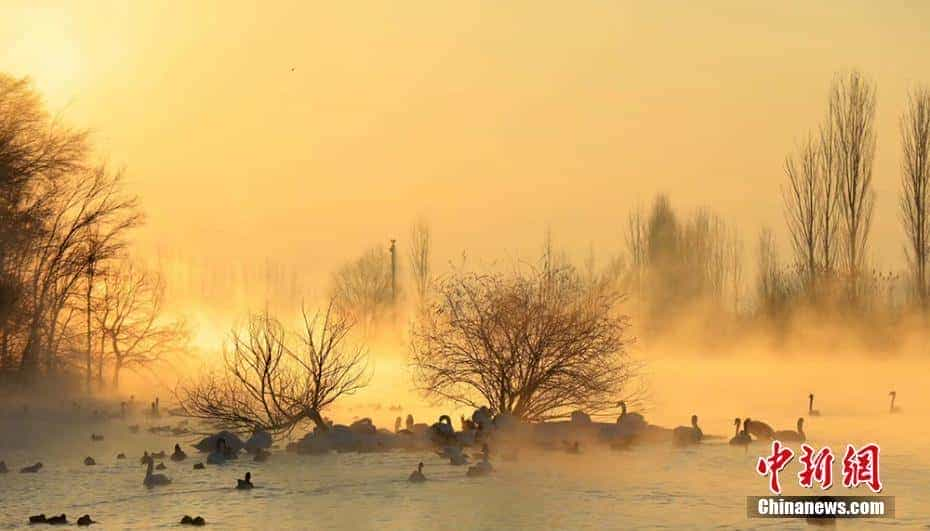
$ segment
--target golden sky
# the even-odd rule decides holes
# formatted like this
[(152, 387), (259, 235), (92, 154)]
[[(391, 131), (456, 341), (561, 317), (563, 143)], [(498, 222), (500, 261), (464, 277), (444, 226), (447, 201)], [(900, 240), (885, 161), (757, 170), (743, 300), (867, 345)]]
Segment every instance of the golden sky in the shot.
[(226, 1), (78, 1), (4, 0), (0, 6), (0, 70), (32, 77), (53, 108), (73, 123), (91, 128), (102, 154), (127, 168), (133, 189), (141, 195), (149, 220), (142, 241), (212, 258), (271, 257), (325, 274), (347, 256), (391, 237), (405, 238), (408, 224), (419, 214), (432, 220), (439, 262), (461, 254), (488, 258), (517, 256), (537, 249), (545, 227), (551, 226), (557, 239), (579, 253), (589, 248), (620, 249), (628, 208), (665, 191), (684, 209), (706, 204), (738, 223), (749, 250), (762, 223), (783, 231), (780, 188), (784, 155), (823, 115), (828, 86), (835, 71), (857, 67), (878, 83), (878, 151), (875, 169), (876, 208), (872, 250), (880, 267), (900, 267), (903, 247), (897, 205), (899, 162), (898, 120), (909, 87), (930, 81), (930, 4), (921, 1), (639, 2), (596, 0), (573, 2), (521, 1), (240, 2)]

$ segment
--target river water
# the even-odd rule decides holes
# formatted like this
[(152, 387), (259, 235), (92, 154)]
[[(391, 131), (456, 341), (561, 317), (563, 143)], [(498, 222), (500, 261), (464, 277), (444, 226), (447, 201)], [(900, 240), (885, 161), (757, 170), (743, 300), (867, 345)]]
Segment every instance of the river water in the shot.
[[(584, 446), (581, 454), (524, 451), (517, 462), (495, 462), (496, 472), (487, 478), (467, 478), (463, 467), (454, 467), (428, 451), (306, 456), (275, 449), (265, 464), (243, 459), (194, 471), (191, 463), (205, 459), (189, 446), (196, 436), (170, 437), (145, 432), (146, 420), (115, 420), (92, 424), (28, 417), (9, 409), (0, 426), (0, 460), (5, 460), (11, 472), (0, 476), (0, 528), (26, 527), (29, 514), (67, 514), (70, 521), (87, 512), (105, 529), (176, 528), (182, 515), (203, 516), (210, 526), (224, 528), (337, 529), (564, 529), (749, 528), (798, 529), (809, 527), (804, 520), (763, 520), (746, 518), (746, 495), (767, 495), (767, 481), (755, 472), (756, 459), (767, 452), (769, 446), (758, 442), (747, 450), (727, 445), (725, 440), (710, 441), (693, 448), (677, 449), (665, 444), (620, 451)], [(917, 383), (902, 376), (899, 396), (912, 396), (910, 406), (897, 415), (889, 415), (881, 395), (886, 391), (852, 387), (843, 399), (822, 399), (823, 417), (809, 417), (805, 426), (812, 446), (830, 445), (839, 456), (834, 472), (838, 484), (828, 494), (871, 494), (865, 487), (846, 489), (840, 483), (842, 447), (876, 441), (882, 448), (880, 473), (886, 488), (882, 494), (896, 497), (896, 519), (837, 521), (838, 528), (930, 528), (930, 431), (927, 412), (914, 401)], [(801, 385), (783, 384), (794, 394), (783, 402), (756, 396), (735, 407), (732, 398), (750, 392), (744, 375), (758, 370), (758, 364), (747, 364), (745, 372), (729, 363), (731, 374), (688, 386), (671, 377), (659, 379), (656, 390), (680, 389), (680, 393), (665, 392), (646, 414), (653, 422), (665, 425), (686, 424), (690, 414), (684, 397), (703, 393), (707, 405), (700, 420), (705, 433), (730, 437), (733, 417), (748, 410), (780, 429), (790, 429), (807, 402)], [(182, 464), (165, 460), (171, 485), (150, 490), (142, 485), (144, 469), (138, 460), (144, 450), (169, 452), (177, 440), (191, 456)], [(796, 458), (781, 475), (786, 494), (817, 494), (797, 486), (799, 465)], [(420, 460), (429, 481), (413, 485), (405, 480)], [(232, 487), (249, 470), (256, 489), (239, 492)], [(19, 467), (41, 460), (45, 466), (38, 474), (18, 474)], [(845, 381), (833, 383), (826, 395), (840, 396)], [(141, 433), (129, 433), (128, 423), (142, 423)], [(89, 438), (92, 432), (105, 434), (105, 440), (96, 443)], [(85, 456), (94, 456), (97, 466), (83, 466)], [(124, 461), (114, 458), (120, 451), (128, 456)], [(158, 424), (180, 420), (167, 417)], [(652, 369), (670, 370), (660, 363)]]

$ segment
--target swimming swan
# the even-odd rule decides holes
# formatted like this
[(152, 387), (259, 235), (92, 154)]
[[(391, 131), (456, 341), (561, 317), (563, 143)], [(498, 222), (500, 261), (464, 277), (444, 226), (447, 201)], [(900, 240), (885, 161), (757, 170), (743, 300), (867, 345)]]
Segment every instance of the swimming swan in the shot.
[(804, 418), (798, 418), (796, 426), (798, 431), (786, 430), (781, 430), (774, 433), (774, 439), (787, 442), (805, 442), (806, 438), (803, 428)]
[(745, 428), (741, 430), (740, 429), (741, 422), (739, 418), (735, 418), (734, 423), (736, 432), (733, 438), (730, 439), (729, 444), (732, 445), (740, 445), (745, 446), (751, 443), (751, 438), (747, 432)]
[(38, 462), (33, 465), (21, 468), (19, 473), (37, 473), (43, 466), (42, 462)]
[(63, 525), (68, 524), (67, 519), (65, 514), (60, 514), (62, 515), (50, 517), (45, 520), (45, 524), (56, 525)]
[(186, 453), (180, 448), (179, 444), (175, 444), (174, 451), (171, 457), (171, 461), (184, 461), (187, 457)]
[(237, 479), (237, 484), (236, 489), (243, 490), (253, 489), (253, 485), (251, 482), (251, 472), (246, 472), (244, 479)]
[(422, 482), (426, 481), (426, 478), (422, 471), (424, 465), (421, 461), (418, 465), (417, 470), (413, 471), (408, 478), (408, 482)]
[(773, 438), (774, 430), (771, 426), (764, 422), (747, 418), (744, 422), (745, 427), (747, 432), (758, 439), (764, 439), (768, 440)]
[(149, 459), (147, 463), (146, 473), (143, 484), (148, 487), (161, 486), (166, 485), (171, 483), (171, 480), (163, 474), (153, 474), (153, 460)]
[(691, 420), (691, 426), (682, 426), (676, 427), (673, 431), (673, 442), (677, 445), (689, 445), (699, 443), (703, 438), (703, 433), (698, 424), (698, 419), (697, 415), (692, 415)]
[(810, 392), (809, 397), (809, 408), (808, 415), (811, 416), (820, 416), (821, 414), (819, 410), (817, 410), (813, 409), (814, 394)]
[(228, 454), (226, 442), (224, 438), (218, 438), (216, 444), (216, 449), (207, 456), (207, 464), (218, 465), (224, 464)]
[(483, 444), (482, 449), (482, 459), (476, 465), (469, 467), (466, 476), (471, 477), (483, 476), (492, 472), (493, 468), (489, 461), (490, 453), (489, 448), (487, 444)]
[(205, 521), (202, 516), (190, 517), (189, 515), (185, 515), (180, 522), (182, 525), (205, 526)]
[(621, 407), (621, 413), (617, 420), (617, 424), (625, 424), (629, 423), (633, 426), (644, 426), (646, 422), (643, 416), (639, 413), (634, 412), (632, 413), (628, 413), (625, 401), (620, 401), (618, 405)]

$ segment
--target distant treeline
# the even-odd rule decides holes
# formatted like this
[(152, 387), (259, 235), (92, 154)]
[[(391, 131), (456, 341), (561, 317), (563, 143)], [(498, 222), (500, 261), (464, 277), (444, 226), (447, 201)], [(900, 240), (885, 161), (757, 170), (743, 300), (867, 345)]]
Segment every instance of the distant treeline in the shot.
[[(930, 297), (927, 268), (930, 252), (930, 92), (916, 87), (900, 120), (901, 159), (899, 209), (907, 266), (899, 271), (879, 271), (870, 265), (870, 239), (875, 194), (871, 180), (876, 146), (874, 84), (858, 72), (838, 74), (830, 87), (823, 118), (802, 136), (796, 150), (785, 157), (781, 186), (786, 240), (779, 246), (771, 226), (751, 235), (741, 234), (738, 226), (706, 207), (688, 213), (676, 209), (671, 196), (659, 195), (648, 205), (634, 209), (622, 223), (624, 249), (592, 249), (587, 257), (570, 257), (557, 249), (550, 233), (545, 238), (538, 267), (573, 267), (593, 280), (614, 282), (627, 296), (623, 304), (633, 319), (633, 332), (643, 340), (672, 336), (693, 342), (730, 343), (750, 333), (782, 342), (803, 329), (806, 340), (822, 328), (824, 341), (835, 342), (837, 332), (862, 345), (889, 349), (900, 336), (902, 322), (922, 330)], [(406, 315), (432, 296), (433, 286), (449, 272), (433, 268), (430, 224), (421, 219), (412, 224), (409, 235), (366, 250), (331, 274), (328, 290), (338, 305), (368, 327), (381, 323), (393, 328), (407, 323)], [(171, 275), (203, 299), (225, 299), (242, 290), (265, 291), (265, 300), (296, 300), (309, 283), (303, 273), (271, 262), (253, 269), (207, 266), (200, 273), (196, 263)], [(264, 284), (247, 281), (264, 278)]]

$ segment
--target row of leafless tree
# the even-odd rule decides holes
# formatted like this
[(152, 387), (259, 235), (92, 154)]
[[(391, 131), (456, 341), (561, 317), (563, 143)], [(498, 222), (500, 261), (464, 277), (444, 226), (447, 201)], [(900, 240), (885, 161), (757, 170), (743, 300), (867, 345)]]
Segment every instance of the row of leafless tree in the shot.
[(104, 365), (110, 366), (115, 384), (122, 369), (143, 366), (160, 357), (181, 334), (180, 324), (162, 322), (162, 289), (158, 278), (126, 265), (126, 235), (142, 221), (135, 198), (124, 191), (122, 173), (92, 162), (87, 133), (69, 128), (47, 113), (41, 100), (28, 81), (0, 74), (0, 367), (5, 375), (31, 381), (40, 374), (80, 373), (88, 386), (94, 377), (102, 381)]
[(825, 288), (839, 277), (843, 279), (844, 296), (855, 298), (860, 288), (861, 276), (866, 266), (869, 236), (874, 204), (874, 193), (872, 189), (872, 168), (876, 144), (874, 129), (875, 103), (875, 88), (858, 72), (836, 77), (830, 92), (827, 116), (816, 132), (809, 135), (798, 148), (798, 153), (787, 156), (785, 166), (788, 183), (783, 189), (786, 217), (797, 269), (801, 277), (804, 291), (812, 297), (821, 297)]
[[(555, 265), (543, 259), (542, 268), (518, 268), (513, 271), (481, 274), (455, 271), (437, 280), (434, 293), (412, 317), (411, 352), (416, 384), (426, 396), (470, 407), (489, 406), (492, 411), (534, 421), (566, 417), (579, 408), (591, 414), (614, 409), (619, 398), (635, 399), (638, 365), (626, 353), (628, 318), (618, 310), (622, 298), (615, 284), (602, 275), (597, 282), (569, 265)], [(356, 319), (333, 300), (325, 310), (312, 316), (304, 312), (302, 325), (295, 331), (267, 313), (251, 316), (245, 325), (231, 330), (221, 369), (180, 385), (176, 395), (186, 415), (240, 431), (259, 429), (285, 434), (308, 422), (324, 432), (330, 428), (321, 415), (339, 398), (357, 392), (368, 383), (366, 349), (349, 337)]]
[[(785, 168), (787, 183), (783, 190), (785, 213), (792, 245), (794, 268), (800, 280), (795, 287), (807, 300), (822, 302), (825, 297), (839, 297), (845, 303), (860, 303), (869, 284), (867, 255), (875, 196), (872, 186), (872, 171), (876, 145), (874, 125), (876, 93), (875, 86), (860, 73), (852, 72), (836, 76), (830, 91), (826, 117), (821, 125), (801, 143), (796, 152), (786, 157)], [(930, 91), (919, 87), (912, 93), (900, 122), (902, 153), (902, 186), (900, 199), (902, 223), (906, 238), (911, 298), (925, 308), (928, 301), (927, 263), (930, 256), (930, 231), (928, 187), (930, 183)]]

